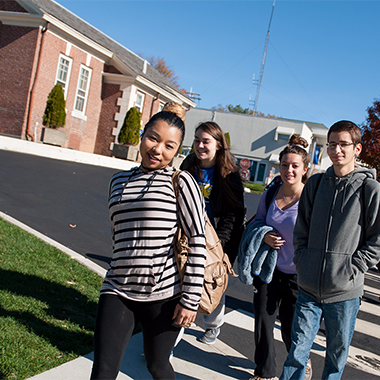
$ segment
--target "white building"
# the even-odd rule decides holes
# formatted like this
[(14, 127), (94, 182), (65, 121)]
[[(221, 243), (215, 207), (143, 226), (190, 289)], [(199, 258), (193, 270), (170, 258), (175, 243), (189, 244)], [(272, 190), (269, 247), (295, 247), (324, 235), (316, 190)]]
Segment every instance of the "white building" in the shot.
[(193, 144), (194, 130), (198, 124), (205, 121), (215, 121), (225, 132), (229, 132), (231, 143), (231, 151), (238, 160), (241, 169), (240, 172), (243, 179), (251, 182), (264, 183), (275, 174), (279, 172), (279, 154), (286, 145), (290, 136), (295, 133), (300, 135), (308, 141), (309, 145), (308, 151), (311, 159), (311, 174), (321, 171), (325, 171), (331, 164), (325, 149), (326, 145), (328, 128), (323, 124), (279, 118), (271, 118), (194, 108), (186, 113), (186, 134), (183, 146), (188, 148)]

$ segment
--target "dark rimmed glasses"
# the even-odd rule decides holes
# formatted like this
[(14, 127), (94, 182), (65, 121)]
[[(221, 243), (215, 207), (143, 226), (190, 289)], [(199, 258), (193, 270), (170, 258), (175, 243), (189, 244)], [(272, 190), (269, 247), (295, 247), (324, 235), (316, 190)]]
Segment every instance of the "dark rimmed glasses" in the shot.
[(338, 145), (341, 149), (344, 149), (352, 145), (355, 145), (355, 143), (351, 142), (332, 142), (330, 143), (326, 143), (327, 148), (335, 149)]

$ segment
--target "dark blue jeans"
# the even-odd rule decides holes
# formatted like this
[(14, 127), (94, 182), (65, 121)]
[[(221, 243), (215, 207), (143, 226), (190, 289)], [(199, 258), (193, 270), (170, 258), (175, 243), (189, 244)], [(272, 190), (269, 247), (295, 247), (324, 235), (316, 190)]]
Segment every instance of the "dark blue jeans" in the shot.
[(360, 298), (334, 303), (318, 303), (302, 291), (299, 291), (292, 327), (292, 343), (290, 351), (284, 365), (283, 371), (280, 380), (300, 380), (304, 379), (306, 367), (312, 345), (321, 323), (322, 318), (324, 318), (326, 335), (326, 354), (324, 370), (322, 376), (322, 380), (338, 380), (340, 379), (347, 360), (349, 349), (355, 326), (356, 318), (360, 305)]

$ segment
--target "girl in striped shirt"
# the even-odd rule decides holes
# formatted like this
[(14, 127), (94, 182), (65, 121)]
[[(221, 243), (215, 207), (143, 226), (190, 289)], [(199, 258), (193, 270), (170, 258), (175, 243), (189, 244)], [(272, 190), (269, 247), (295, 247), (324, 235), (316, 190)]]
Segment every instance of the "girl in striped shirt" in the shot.
[[(174, 371), (170, 363), (169, 358), (181, 325), (186, 325), (194, 321), (202, 290), (206, 252), (205, 245), (205, 213), (203, 197), (193, 177), (187, 173), (181, 173), (179, 178), (178, 213), (171, 180), (175, 169), (170, 164), (182, 143), (184, 136), (184, 124), (178, 116), (171, 112), (163, 111), (153, 116), (146, 125), (141, 139), (140, 152), (142, 158), (140, 166), (125, 172), (116, 173), (111, 179), (109, 191), (109, 206), (113, 244), (113, 258), (101, 289), (95, 328), (94, 343), (94, 361), (91, 379), (116, 379), (119, 371), (125, 349), (132, 335), (135, 325), (140, 321), (143, 334), (145, 358), (149, 372), (154, 379), (175, 379)], [(178, 216), (189, 240), (190, 250), (182, 289), (173, 251), (173, 240), (177, 230)]]

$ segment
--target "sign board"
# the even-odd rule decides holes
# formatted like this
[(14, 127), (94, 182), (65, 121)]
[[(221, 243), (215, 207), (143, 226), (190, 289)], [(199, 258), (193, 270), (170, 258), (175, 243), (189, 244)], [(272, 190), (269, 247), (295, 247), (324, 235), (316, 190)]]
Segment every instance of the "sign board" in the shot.
[(243, 169), (249, 169), (251, 165), (251, 161), (248, 159), (244, 158), (242, 159), (241, 159), (240, 163), (240, 167)]
[(240, 176), (243, 181), (248, 181), (249, 179), (250, 171), (246, 169), (241, 169), (239, 172)]

